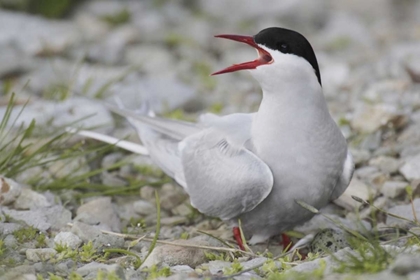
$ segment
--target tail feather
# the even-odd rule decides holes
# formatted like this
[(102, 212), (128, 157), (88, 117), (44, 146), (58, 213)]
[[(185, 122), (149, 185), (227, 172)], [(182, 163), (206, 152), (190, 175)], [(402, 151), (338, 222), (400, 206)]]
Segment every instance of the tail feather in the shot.
[(129, 110), (123, 108), (119, 108), (112, 105), (108, 103), (104, 103), (106, 107), (113, 112), (127, 118), (131, 124), (135, 125), (136, 127), (143, 124), (148, 126), (154, 130), (170, 137), (176, 139), (180, 141), (186, 137), (192, 134), (199, 132), (201, 129), (198, 125), (188, 122), (176, 120), (166, 119), (158, 117), (152, 117), (145, 115), (141, 115)]
[(147, 103), (136, 111), (127, 110), (124, 106), (121, 101), (117, 101), (118, 108), (110, 104), (106, 104), (107, 108), (113, 112), (125, 117), (136, 130), (142, 142), (148, 151), (151, 158), (165, 173), (176, 180), (181, 186), (186, 187), (184, 175), (179, 150), (179, 142), (188, 136), (198, 132), (202, 129), (197, 125), (192, 123), (181, 121), (155, 117), (153, 112), (149, 107)]
[(110, 136), (95, 132), (91, 131), (83, 130), (78, 130), (74, 128), (70, 127), (69, 127), (65, 130), (70, 133), (74, 133), (82, 136), (101, 141), (110, 144), (115, 145), (121, 148), (134, 153), (144, 155), (149, 155), (149, 153), (146, 147), (142, 146), (142, 145), (123, 140), (118, 139)]

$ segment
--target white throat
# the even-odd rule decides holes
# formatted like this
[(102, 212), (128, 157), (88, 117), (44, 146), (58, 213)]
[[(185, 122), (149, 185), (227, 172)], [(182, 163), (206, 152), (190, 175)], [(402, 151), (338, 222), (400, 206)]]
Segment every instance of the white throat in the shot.
[[(250, 71), (254, 78), (259, 82), (263, 92), (263, 98), (258, 113), (256, 114), (252, 129), (254, 144), (257, 149), (270, 146), (273, 143), (279, 145), (272, 139), (287, 139), (285, 145), (292, 145), (295, 140), (303, 140), (291, 138), (307, 137), (303, 134), (312, 127), (320, 125), (324, 122), (330, 122), (331, 119), (324, 96), (313, 67), (303, 58), (290, 54), (284, 54), (280, 52), (267, 49), (272, 55), (274, 62), (267, 65), (260, 66)], [(286, 133), (290, 137), (283, 137)]]

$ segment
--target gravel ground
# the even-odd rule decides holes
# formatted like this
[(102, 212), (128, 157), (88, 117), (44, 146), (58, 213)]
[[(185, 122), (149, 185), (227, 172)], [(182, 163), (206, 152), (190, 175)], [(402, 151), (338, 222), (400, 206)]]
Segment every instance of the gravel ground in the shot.
[[(0, 151), (5, 155), (8, 140), (18, 144), (13, 138), (19, 127), (28, 128), (32, 119), (36, 120), (36, 131), (21, 144), (29, 144), (31, 148), (18, 151), (26, 156), (39, 153), (21, 168), (16, 156), (0, 163), (0, 279), (179, 279), (214, 278), (233, 274), (262, 263), (260, 268), (242, 274), (235, 279), (370, 279), (420, 279), (420, 39), (420, 2), (413, 0), (317, 0), (252, 1), (248, 0), (212, 1), (122, 1), (105, 1), (82, 1), (63, 19), (49, 19), (34, 15), (0, 9), (0, 115), (5, 115), (12, 91), (16, 93), (16, 103), (6, 128), (1, 125)], [(233, 243), (230, 229), (219, 220), (205, 217), (191, 207), (186, 193), (157, 169), (149, 159), (77, 137), (48, 144), (52, 137), (69, 125), (95, 129), (100, 132), (137, 142), (137, 136), (125, 121), (112, 115), (96, 98), (111, 100), (117, 96), (134, 109), (147, 97), (157, 112), (171, 117), (191, 119), (208, 110), (221, 114), (255, 111), (261, 98), (259, 86), (246, 72), (210, 77), (210, 73), (233, 63), (249, 60), (255, 54), (250, 48), (212, 38), (216, 33), (254, 34), (270, 25), (294, 29), (304, 34), (313, 45), (320, 65), (324, 91), (331, 113), (348, 140), (356, 165), (354, 177), (346, 193), (307, 223), (294, 229), (295, 237), (312, 236), (313, 240), (304, 253), (309, 253), (305, 260), (298, 255), (272, 259), (283, 250), (276, 237), (268, 243), (251, 247), (252, 252), (242, 253), (226, 246)], [(62, 156), (49, 163), (36, 149), (44, 144), (47, 152)], [(159, 242), (149, 256), (156, 228), (160, 220)], [(350, 237), (351, 233), (367, 238), (368, 242)], [(158, 208), (155, 192), (160, 196)], [(203, 246), (218, 248), (203, 250)]]

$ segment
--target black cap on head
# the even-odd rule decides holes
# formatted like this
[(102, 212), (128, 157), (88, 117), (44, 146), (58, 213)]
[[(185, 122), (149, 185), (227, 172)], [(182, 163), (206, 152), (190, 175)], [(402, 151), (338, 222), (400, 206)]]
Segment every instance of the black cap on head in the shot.
[(321, 78), (319, 69), (316, 57), (314, 52), (310, 44), (304, 36), (297, 32), (290, 30), (282, 28), (276, 27), (270, 27), (272, 28), (267, 28), (261, 31), (256, 35), (254, 37), (254, 41), (258, 44), (263, 45), (273, 50), (277, 50), (283, 53), (288, 53), (296, 55), (301, 57), (307, 60), (312, 66), (321, 86)]

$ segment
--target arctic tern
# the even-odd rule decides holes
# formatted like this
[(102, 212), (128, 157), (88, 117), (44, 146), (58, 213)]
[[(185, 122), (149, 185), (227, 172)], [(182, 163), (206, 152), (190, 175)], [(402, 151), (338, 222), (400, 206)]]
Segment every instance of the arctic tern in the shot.
[(310, 44), (304, 36), (294, 31), (276, 27), (261, 30), (256, 36), (226, 35), (215, 36), (248, 44), (258, 51), (258, 58), (252, 61), (234, 65), (212, 74), (216, 75), (247, 69), (262, 87), (262, 100), (257, 113), (238, 113), (222, 116), (207, 113), (201, 116), (197, 123), (193, 123), (156, 117), (152, 111), (133, 112), (122, 107), (107, 106), (113, 111), (125, 117), (136, 130), (144, 146), (91, 132), (79, 131), (83, 135), (108, 142), (137, 153), (146, 154), (168, 175), (184, 188), (190, 197), (191, 205), (204, 214), (228, 221), (235, 227), (240, 218), (244, 235), (251, 238), (248, 243), (253, 244), (265, 241), (272, 236), (283, 232), (310, 219), (314, 214), (295, 203), (300, 200), (319, 209), (340, 196), (348, 186), (353, 174), (354, 165), (344, 137), (328, 111), (327, 104), (322, 92), (321, 76), (315, 54)]

